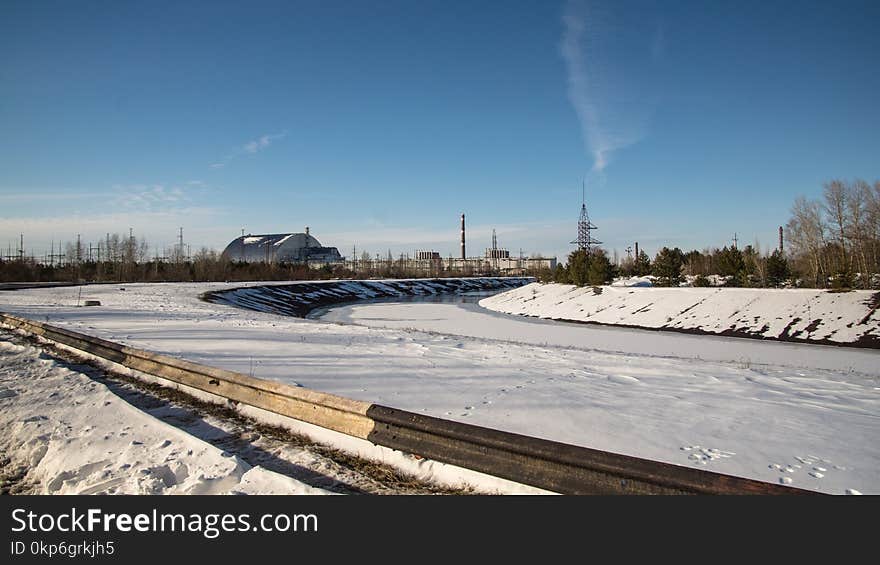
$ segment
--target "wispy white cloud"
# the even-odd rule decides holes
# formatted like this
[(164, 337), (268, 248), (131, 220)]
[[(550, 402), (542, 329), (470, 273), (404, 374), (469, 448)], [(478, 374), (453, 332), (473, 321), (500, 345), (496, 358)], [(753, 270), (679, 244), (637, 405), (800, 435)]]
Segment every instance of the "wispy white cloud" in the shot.
[(8, 202), (21, 203), (40, 201), (57, 202), (61, 201), (82, 200), (105, 198), (112, 193), (102, 192), (83, 192), (69, 191), (47, 192), (32, 192), (24, 191), (4, 194), (0, 194), (0, 201)]
[(140, 236), (146, 236), (151, 243), (173, 241), (173, 235), (180, 226), (185, 226), (188, 231), (203, 234), (205, 238), (198, 241), (199, 245), (217, 246), (224, 245), (234, 236), (234, 231), (221, 228), (226, 211), (209, 204), (214, 202), (205, 198), (213, 188), (203, 180), (194, 179), (171, 183), (146, 183), (114, 184), (105, 191), (83, 191), (56, 189), (42, 191), (10, 190), (4, 188), (0, 198), (0, 243), (16, 241), (22, 233), (29, 253), (32, 249), (39, 255), (49, 250), (52, 242), (70, 241), (80, 234), (84, 241), (96, 241), (107, 233), (127, 233), (129, 226)]
[(113, 196), (111, 200), (114, 208), (131, 211), (156, 212), (169, 211), (195, 205), (208, 191), (210, 185), (200, 180), (192, 180), (181, 183), (167, 184), (163, 183), (143, 184), (119, 184), (113, 185)]
[(245, 153), (254, 154), (267, 148), (276, 140), (284, 138), (287, 134), (287, 132), (283, 132), (278, 134), (270, 134), (261, 136), (257, 139), (246, 143), (242, 148)]
[[(643, 90), (646, 85), (638, 83), (642, 77), (632, 76), (637, 69), (633, 69), (631, 61), (627, 67), (615, 64), (610, 58), (627, 36), (616, 29), (609, 10), (596, 2), (570, 0), (567, 4), (562, 18), (563, 28), (560, 51), (566, 65), (568, 82), (568, 96), (579, 119), (586, 151), (593, 161), (592, 171), (601, 174), (611, 161), (614, 152), (637, 142), (645, 136), (648, 112)], [(665, 41), (662, 29), (645, 41), (649, 43), (645, 59), (661, 57)]]
[(107, 233), (127, 234), (130, 227), (136, 236), (146, 238), (151, 248), (151, 253), (175, 242), (179, 227), (184, 226), (186, 241), (191, 243), (194, 249), (205, 246), (221, 249), (236, 236), (235, 230), (224, 227), (225, 209), (208, 206), (186, 206), (178, 208), (158, 211), (124, 210), (106, 213), (78, 212), (47, 216), (0, 217), (0, 242), (17, 242), (20, 234), (24, 234), (26, 249), (40, 255), (49, 250), (53, 241), (56, 246), (62, 241), (74, 241), (78, 233), (84, 242), (97, 242), (102, 240)]
[(116, 192), (115, 207), (131, 210), (155, 210), (169, 207), (177, 204), (187, 198), (181, 187), (167, 187), (163, 184), (134, 184), (130, 185), (113, 185)]
[(229, 161), (241, 155), (252, 155), (262, 151), (268, 148), (275, 142), (286, 137), (288, 133), (286, 130), (279, 133), (271, 134), (266, 134), (248, 142), (237, 148), (222, 161), (210, 164), (209, 167), (212, 169), (221, 169), (225, 167)]

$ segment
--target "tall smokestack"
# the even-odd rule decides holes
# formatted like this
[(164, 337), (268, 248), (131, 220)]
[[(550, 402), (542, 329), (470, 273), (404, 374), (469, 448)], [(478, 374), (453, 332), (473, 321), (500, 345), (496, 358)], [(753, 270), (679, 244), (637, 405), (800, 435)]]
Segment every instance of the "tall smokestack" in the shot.
[(639, 246), (638, 242), (635, 242), (635, 255), (636, 261), (638, 261), (639, 255)]
[(779, 250), (780, 254), (784, 252), (783, 226), (779, 226)]
[(463, 212), (461, 215), (461, 259), (466, 259), (465, 231), (465, 215)]

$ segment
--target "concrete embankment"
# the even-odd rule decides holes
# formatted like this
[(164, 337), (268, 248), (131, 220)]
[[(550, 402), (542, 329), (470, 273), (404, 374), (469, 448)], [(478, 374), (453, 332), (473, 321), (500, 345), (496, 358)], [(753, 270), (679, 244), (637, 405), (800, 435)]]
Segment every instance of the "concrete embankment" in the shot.
[(476, 278), (372, 280), (356, 280), (303, 282), (281, 285), (269, 285), (208, 292), (201, 297), (209, 302), (225, 304), (258, 311), (300, 317), (304, 317), (314, 310), (343, 303), (405, 297), (450, 294), (510, 289), (530, 283), (535, 279), (524, 277), (480, 277)]

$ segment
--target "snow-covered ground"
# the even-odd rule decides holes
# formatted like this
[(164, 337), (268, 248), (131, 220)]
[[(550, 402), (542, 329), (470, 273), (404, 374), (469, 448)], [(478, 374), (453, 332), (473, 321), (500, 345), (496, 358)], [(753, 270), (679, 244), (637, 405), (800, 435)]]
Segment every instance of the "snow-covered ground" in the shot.
[(81, 373), (65, 367), (33, 347), (4, 340), (9, 334), (0, 333), (0, 448), (9, 461), (6, 467), (27, 469), (25, 491), (45, 494), (327, 494), (323, 490), (311, 487), (287, 476), (249, 465), (237, 457), (221, 450), (128, 404), (101, 384)]
[(480, 305), (504, 313), (553, 319), (710, 333), (846, 344), (858, 343), (880, 348), (880, 293), (869, 291), (834, 292), (806, 289), (684, 288), (641, 288), (632, 286), (604, 286), (599, 294), (591, 287), (578, 287), (571, 285), (533, 283), (480, 301)]
[(197, 298), (204, 291), (231, 287), (223, 284), (156, 284), (84, 287), (80, 299), (101, 300), (102, 307), (77, 307), (78, 288), (43, 289), (0, 293), (1, 310), (121, 342), (264, 378), (296, 383), (315, 389), (427, 414), (610, 451), (839, 494), (852, 490), (880, 494), (880, 351), (862, 350), (542, 322), (481, 311), (470, 304), (378, 304), (351, 306), (329, 313), (341, 320), (382, 327), (367, 327), (294, 318), (206, 303)]

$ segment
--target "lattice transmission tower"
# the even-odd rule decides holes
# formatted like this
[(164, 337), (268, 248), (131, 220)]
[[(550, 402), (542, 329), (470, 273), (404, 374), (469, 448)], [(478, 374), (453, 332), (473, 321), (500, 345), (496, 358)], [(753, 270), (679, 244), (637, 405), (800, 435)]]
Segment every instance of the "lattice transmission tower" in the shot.
[(578, 232), (577, 239), (569, 243), (577, 245), (577, 250), (585, 250), (588, 254), (592, 252), (594, 246), (603, 244), (601, 242), (592, 237), (592, 230), (599, 229), (590, 221), (585, 202), (585, 184), (582, 184), (582, 204), (580, 216), (578, 223)]

